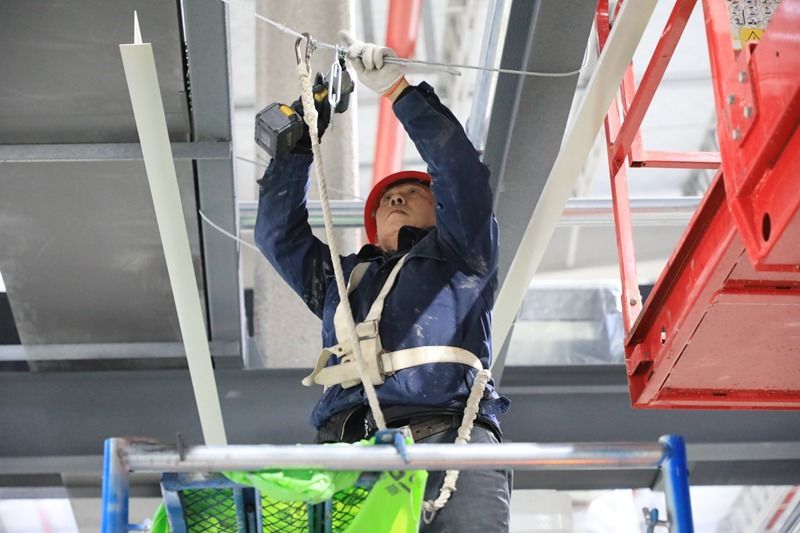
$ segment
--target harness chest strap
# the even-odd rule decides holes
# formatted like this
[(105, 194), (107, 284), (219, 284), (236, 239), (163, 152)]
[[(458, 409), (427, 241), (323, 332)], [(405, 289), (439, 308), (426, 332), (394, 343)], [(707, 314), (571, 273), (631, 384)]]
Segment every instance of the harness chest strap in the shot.
[[(430, 363), (454, 363), (466, 365), (481, 371), (483, 367), (479, 359), (470, 352), (462, 348), (445, 346), (425, 346), (390, 352), (379, 353), (379, 364), (384, 375), (390, 375), (400, 370)], [(338, 384), (346, 385), (355, 380), (356, 384), (360, 383), (358, 372), (354, 361), (348, 361), (333, 366), (325, 367), (323, 361), (322, 368), (303, 380), (303, 384), (309, 386), (317, 384), (327, 387)], [(313, 375), (313, 381), (309, 380)]]
[[(483, 369), (483, 365), (475, 355), (463, 348), (448, 346), (424, 346), (390, 352), (382, 350), (379, 334), (379, 325), (385, 299), (395, 283), (400, 270), (409, 256), (405, 255), (394, 266), (363, 322), (357, 324), (356, 328), (367, 373), (374, 385), (384, 383), (384, 377), (400, 370), (429, 363), (456, 363), (472, 367), (479, 371)], [(347, 340), (323, 350), (312, 373), (302, 380), (302, 385), (309, 386), (317, 384), (327, 387), (338, 384), (347, 389), (361, 383), (359, 371), (353, 358), (351, 343)], [(358, 263), (351, 273), (348, 285), (348, 295), (357, 287), (369, 267), (369, 263)], [(334, 323), (337, 339), (348, 339), (343, 335), (344, 307), (340, 302), (334, 317)], [(333, 354), (339, 359), (339, 365), (325, 366)]]

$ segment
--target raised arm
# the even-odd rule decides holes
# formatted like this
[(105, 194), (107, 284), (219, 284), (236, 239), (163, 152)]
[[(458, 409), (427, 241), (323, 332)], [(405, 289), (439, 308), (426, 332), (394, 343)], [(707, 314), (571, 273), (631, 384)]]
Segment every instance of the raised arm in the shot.
[(289, 154), (273, 159), (259, 184), (260, 189), (258, 210), (254, 235), (255, 243), (280, 275), (303, 300), (314, 314), (322, 318), (326, 290), (334, 275), (328, 246), (314, 236), (308, 221), (308, 213), (306, 205), (308, 182), (308, 173), (312, 158), (311, 154)]
[(486, 273), (497, 267), (497, 224), (492, 211), (492, 194), (489, 181), (489, 170), (482, 162), (459, 122), (439, 100), (431, 86), (424, 82), (416, 86), (410, 86), (402, 90), (395, 98), (393, 109), (428, 166), (428, 171), (433, 179), (431, 186), (436, 200), (436, 212), (437, 228), (440, 240), (451, 252), (458, 256), (472, 269), (480, 273)]
[(339, 32), (341, 43), (348, 47), (348, 57), (361, 82), (369, 88), (393, 101), (393, 109), (428, 166), (428, 172), (433, 178), (431, 186), (436, 200), (436, 219), (437, 233), (443, 248), (473, 271), (484, 275), (497, 268), (497, 224), (492, 212), (492, 200), (488, 168), (482, 163), (460, 124), (450, 111), (441, 103), (430, 85), (423, 83), (415, 87), (409, 86), (398, 66), (384, 61), (395, 54), (391, 49), (360, 41), (346, 32)]

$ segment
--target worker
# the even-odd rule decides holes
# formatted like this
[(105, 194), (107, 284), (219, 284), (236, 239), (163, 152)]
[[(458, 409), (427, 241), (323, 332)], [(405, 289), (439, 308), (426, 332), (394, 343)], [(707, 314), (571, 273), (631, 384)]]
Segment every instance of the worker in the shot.
[[(389, 175), (376, 184), (365, 201), (364, 223), (369, 243), (358, 252), (341, 257), (345, 279), (349, 281), (349, 299), (361, 338), (372, 325), (377, 348), (361, 343), (364, 362), (376, 375), (375, 388), (388, 427), (409, 427), (416, 443), (454, 443), (473, 379), (480, 368), (488, 368), (491, 360), (491, 313), (497, 282), (498, 256), (497, 223), (493, 213), (488, 171), (454, 115), (442, 104), (429, 84), (410, 85), (396, 65), (383, 61), (395, 52), (388, 48), (362, 42), (341, 31), (340, 38), (349, 51), (347, 57), (361, 84), (393, 102), (392, 108), (425, 161), (429, 172), (404, 171)], [(311, 416), (318, 442), (354, 442), (371, 435), (377, 429), (352, 358), (340, 357), (349, 347), (349, 332), (344, 330), (336, 309), (341, 310), (329, 248), (311, 233), (306, 204), (309, 168), (312, 163), (311, 143), (307, 133), (289, 154), (272, 159), (261, 181), (254, 241), (280, 275), (322, 321), (322, 342), (327, 349), (308, 381), (327, 386)], [(508, 529), (511, 471), (462, 471), (448, 503), (423, 525), (421, 531), (504, 531)], [(508, 409), (509, 399), (499, 396), (490, 380), (484, 391), (469, 443), (498, 443), (502, 437), (498, 417)], [(425, 500), (437, 498), (444, 474), (431, 471), (426, 488)], [(325, 99), (318, 99), (320, 133), (324, 131), (330, 114)]]

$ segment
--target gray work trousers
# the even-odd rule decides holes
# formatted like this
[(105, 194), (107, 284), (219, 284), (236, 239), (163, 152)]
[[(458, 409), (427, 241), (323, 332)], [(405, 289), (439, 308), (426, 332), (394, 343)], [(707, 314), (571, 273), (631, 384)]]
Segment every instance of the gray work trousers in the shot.
[[(438, 511), (430, 524), (421, 521), (420, 533), (476, 532), (487, 533), (503, 533), (509, 530), (510, 501), (512, 485), (512, 472), (495, 470), (486, 471), (466, 470), (460, 472), (456, 485), (456, 489), (444, 507)], [(431, 471), (426, 485), (425, 500), (435, 500), (439, 495), (445, 473), (441, 471)], [(472, 431), (470, 443), (499, 443), (492, 432), (484, 428), (475, 426)], [(457, 435), (457, 429), (452, 429), (431, 436), (418, 443), (454, 443)]]

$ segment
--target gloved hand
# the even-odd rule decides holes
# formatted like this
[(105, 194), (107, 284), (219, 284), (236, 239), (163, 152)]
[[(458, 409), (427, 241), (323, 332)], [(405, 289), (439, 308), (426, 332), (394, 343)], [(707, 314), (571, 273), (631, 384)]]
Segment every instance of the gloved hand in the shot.
[[(327, 98), (328, 90), (321, 73), (316, 73), (313, 89), (315, 107), (318, 113), (317, 126), (320, 141), (329, 124), (331, 116), (331, 107)], [(310, 133), (308, 126), (303, 120), (303, 133), (293, 149), (292, 153), (312, 153)], [(290, 105), (300, 117), (304, 117), (304, 111), (302, 102), (302, 98), (299, 98)]]
[(393, 49), (357, 40), (348, 31), (340, 31), (338, 35), (341, 44), (348, 47), (348, 57), (353, 68), (356, 72), (360, 81), (369, 88), (381, 95), (386, 95), (404, 77), (397, 65), (383, 62), (386, 57), (397, 57)]

